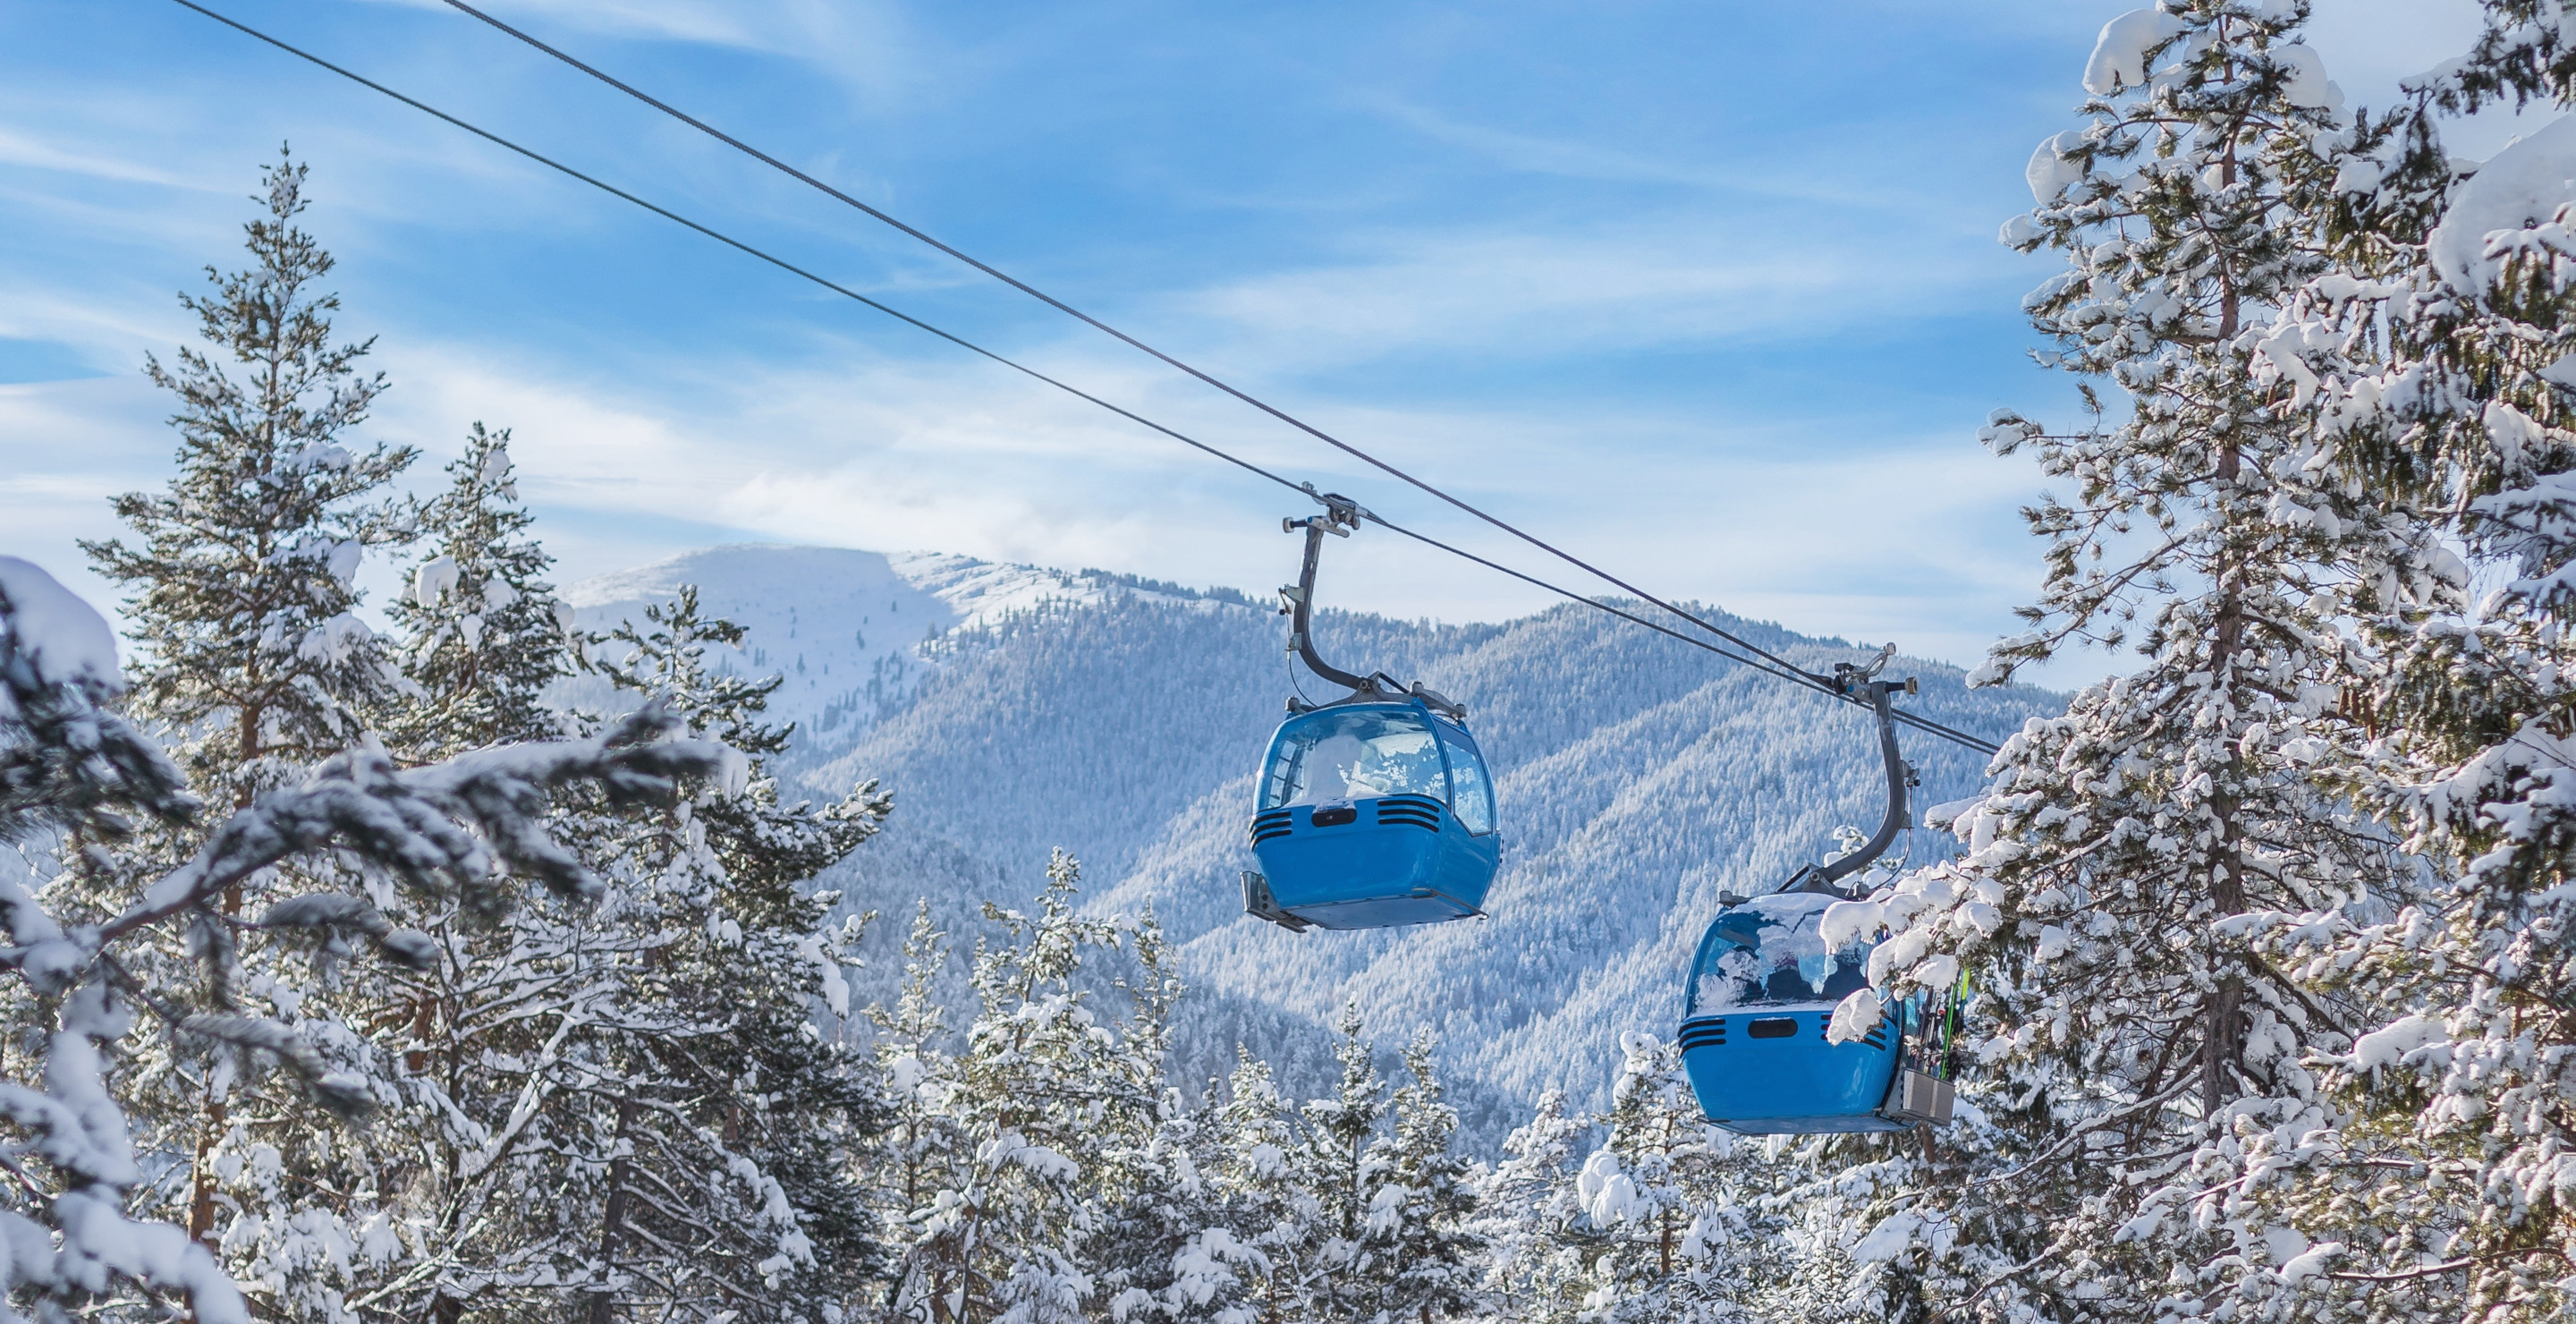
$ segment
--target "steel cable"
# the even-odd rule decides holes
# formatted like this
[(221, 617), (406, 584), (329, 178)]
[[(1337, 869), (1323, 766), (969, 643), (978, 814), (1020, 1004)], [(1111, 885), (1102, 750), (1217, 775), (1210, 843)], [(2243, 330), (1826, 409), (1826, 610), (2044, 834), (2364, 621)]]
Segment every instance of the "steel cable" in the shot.
[[(172, 0), (178, 4), (270, 46), (404, 104), (577, 181), (582, 182), (761, 261), (898, 320), (984, 358), (1307, 497), (1318, 498), (1312, 484), (1302, 484), (1035, 369), (797, 265), (485, 129), (236, 20), (192, 0)], [(1363, 511), (1362, 518), (1400, 535), (1578, 603), (1583, 604), (1751, 668), (1763, 674), (1790, 681), (1849, 702), (1866, 704), (1819, 674), (1808, 671), (1642, 591), (1629, 588), (1639, 597), (1744, 648), (1751, 656), (1740, 655), (1702, 639), (1681, 632), (1613, 605), (1539, 578)], [(1904, 725), (1990, 755), (1999, 751), (1997, 745), (1900, 709), (1892, 715)], [(1379, 462), (1336, 441), (1332, 443), (1422, 489), (1546, 549), (1545, 544)], [(1597, 570), (1591, 571), (1609, 582), (1629, 589), (1625, 583)], [(1588, 570), (1593, 568), (1562, 553), (1555, 553)], [(1210, 379), (1212, 383), (1231, 392), (1232, 388)], [(991, 273), (1000, 279), (1011, 280), (998, 272)], [(1196, 370), (1175, 364), (1196, 375)], [(1102, 327), (1123, 339), (1114, 329)], [(900, 227), (902, 223), (880, 217)], [(958, 253), (960, 260), (974, 261)], [(921, 235), (925, 242), (938, 242)], [(633, 94), (650, 102), (640, 92)], [(1047, 297), (1031, 289), (1038, 298)], [(852, 199), (852, 205), (866, 208)], [(1160, 357), (1160, 353), (1139, 345)]]
[(1802, 672), (1830, 689), (1830, 678), (1807, 671), (1696, 615), (1658, 597), (1340, 439), (1275, 406), (1061, 300), (653, 96), (564, 51), (461, 0), (443, 0), (450, 6), (890, 227), (1180, 371), (1541, 550), (1775, 664)]

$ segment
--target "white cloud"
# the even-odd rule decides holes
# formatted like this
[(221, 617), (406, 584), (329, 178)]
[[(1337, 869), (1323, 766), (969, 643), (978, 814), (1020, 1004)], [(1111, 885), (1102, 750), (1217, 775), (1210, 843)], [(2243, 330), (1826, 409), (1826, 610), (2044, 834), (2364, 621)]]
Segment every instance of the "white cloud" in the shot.
[[(580, 49), (558, 39), (560, 29), (616, 38), (678, 43), (748, 51), (797, 62), (837, 82), (864, 101), (882, 103), (898, 94), (919, 91), (931, 79), (934, 57), (892, 0), (771, 0), (767, 3), (737, 3), (732, 0), (491, 0), (474, 7), (633, 82), (633, 73), (615, 68), (600, 51)], [(358, 0), (365, 3), (441, 12), (475, 25), (483, 40), (517, 46), (516, 39), (481, 24), (438, 0)], [(602, 86), (602, 95), (621, 95)], [(578, 77), (568, 69), (558, 76)]]
[(1466, 149), (1508, 169), (1587, 180), (1675, 185), (1699, 189), (1742, 190), (1748, 182), (1742, 177), (1707, 163), (1659, 159), (1600, 144), (1515, 132), (1465, 122), (1427, 107), (1379, 96), (1361, 98), (1362, 102), (1432, 139)]
[(1227, 353), (1286, 370), (1365, 362), (1394, 351), (1447, 350), (1531, 359), (1589, 350), (1812, 337), (1893, 316), (1957, 307), (1995, 265), (1985, 234), (1970, 241), (1937, 232), (1880, 235), (1873, 217), (1823, 225), (1842, 233), (1817, 234), (1817, 219), (1805, 217), (1806, 235), (1790, 237), (1795, 220), (1691, 213), (1575, 230), (1503, 229), (1394, 233), (1352, 243), (1367, 250), (1340, 264), (1265, 273), (1166, 298), (1166, 303), (1217, 321), (1242, 340)]
[(196, 186), (171, 172), (112, 153), (76, 149), (37, 139), (21, 131), (0, 126), (0, 164), (83, 175), (98, 179), (152, 184), (176, 188), (191, 188)]
[[(805, 7), (725, 3), (720, 0), (499, 0), (475, 6), (515, 26), (535, 20), (598, 34), (741, 48), (780, 53), (777, 33), (797, 27), (784, 11)], [(441, 0), (361, 0), (365, 3), (384, 4), (452, 15), (472, 21)]]

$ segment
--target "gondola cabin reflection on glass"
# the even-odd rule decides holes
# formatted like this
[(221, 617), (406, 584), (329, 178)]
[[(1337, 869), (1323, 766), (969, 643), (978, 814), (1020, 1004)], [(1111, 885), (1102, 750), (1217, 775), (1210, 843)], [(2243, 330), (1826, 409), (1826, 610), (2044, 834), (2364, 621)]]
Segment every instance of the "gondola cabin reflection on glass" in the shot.
[(1888, 775), (1889, 810), (1877, 834), (1860, 848), (1827, 865), (1804, 867), (1771, 894), (1731, 900), (1705, 931), (1688, 971), (1679, 1041), (1688, 1077), (1706, 1120), (1732, 1131), (1755, 1135), (1893, 1131), (1951, 1120), (1958, 992), (1933, 999), (1916, 994), (1882, 1004), (1876, 1023), (1856, 1040), (1836, 1044), (1826, 1035), (1837, 1005), (1868, 987), (1867, 966), (1882, 932), (1836, 921), (1862, 912), (1843, 881), (1877, 859), (1909, 821), (1906, 795), (1914, 777), (1896, 749), (1890, 693), (1914, 690), (1913, 682), (1885, 682), (1846, 664), (1836, 669), (1843, 692), (1872, 706)]
[(1381, 672), (1363, 676), (1333, 668), (1317, 655), (1310, 631), (1313, 588), (1323, 536), (1346, 536), (1366, 513), (1338, 496), (1319, 495), (1326, 513), (1285, 526), (1307, 534), (1300, 583), (1281, 591), (1293, 625), (1290, 647), (1317, 676), (1348, 688), (1349, 694), (1321, 705), (1290, 698), (1290, 715), (1274, 735), (1262, 767), (1249, 841), (1261, 869), (1244, 874), (1245, 911), (1289, 928), (1362, 929), (1420, 924), (1478, 916), (1499, 864), (1500, 840), (1490, 772), (1458, 705), (1417, 683), (1408, 687)]

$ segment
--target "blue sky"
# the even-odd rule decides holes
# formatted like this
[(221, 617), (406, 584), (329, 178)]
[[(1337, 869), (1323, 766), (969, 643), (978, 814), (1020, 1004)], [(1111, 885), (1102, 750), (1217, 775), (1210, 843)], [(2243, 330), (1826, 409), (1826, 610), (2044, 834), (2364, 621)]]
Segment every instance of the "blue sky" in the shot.
[[(2036, 554), (2015, 513), (2038, 476), (1976, 448), (1975, 428), (1998, 405), (2063, 416), (2066, 387), (2029, 366), (2018, 298), (2053, 266), (1996, 244), (1997, 225), (2030, 204), (2021, 173), (2034, 141), (2069, 125), (2094, 33), (2129, 0), (1850, 0), (1838, 5), (1657, 2), (1215, 5), (1160, 0), (934, 5), (856, 0), (502, 0), (493, 9), (937, 235), (1654, 588), (1788, 624), (1970, 663), (2036, 585)], [(191, 332), (172, 294), (236, 260), (258, 168), (286, 140), (314, 169), (309, 225), (338, 256), (344, 332), (371, 336), (393, 385), (365, 434), (423, 447), (425, 478), (475, 419), (515, 429), (523, 484), (566, 581), (717, 541), (942, 550), (1265, 590), (1289, 572), (1288, 495), (545, 171), (160, 0), (7, 0), (0, 27), (0, 551), (32, 557), (103, 602), (72, 541), (115, 532), (106, 496), (162, 481), (172, 444), (139, 362)], [(1455, 515), (429, 0), (208, 0), (219, 10), (1195, 434), (1536, 571), (1546, 567)], [(2351, 96), (2371, 102), (2466, 43), (2472, 0), (2319, 0), (2314, 42)], [(1406, 616), (1491, 620), (1542, 606), (1536, 592), (1380, 536), (1337, 547), (1324, 590), (1334, 602)]]

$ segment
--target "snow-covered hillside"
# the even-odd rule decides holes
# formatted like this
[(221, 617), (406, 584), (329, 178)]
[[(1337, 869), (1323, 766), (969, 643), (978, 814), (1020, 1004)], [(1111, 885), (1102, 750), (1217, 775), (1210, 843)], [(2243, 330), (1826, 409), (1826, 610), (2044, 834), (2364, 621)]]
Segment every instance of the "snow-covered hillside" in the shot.
[[(1317, 628), (1329, 656), (1423, 680), (1464, 702), (1497, 770), (1507, 842), (1489, 919), (1391, 933), (1292, 935), (1239, 914), (1253, 768), (1292, 682), (1280, 619), (1244, 595), (941, 556), (750, 546), (716, 548), (571, 587), (584, 624), (605, 627), (694, 582), (706, 610), (750, 627), (737, 668), (786, 674), (775, 710), (806, 733), (784, 772), (820, 793), (877, 777), (896, 795), (896, 825), (844, 866), (848, 906), (883, 912), (863, 993), (888, 989), (901, 971), (895, 944), (917, 897), (970, 943), (982, 900), (1016, 903), (1037, 892), (1051, 847), (1080, 857), (1094, 906), (1154, 910), (1178, 944), (1189, 981), (1182, 1075), (1196, 1080), (1229, 1066), (1238, 1039), (1279, 1066), (1292, 1089), (1318, 1091), (1330, 1077), (1321, 1024), (1344, 997), (1358, 999), (1374, 1035), (1392, 1044), (1427, 1024), (1439, 1034), (1471, 1127), (1488, 1139), (1548, 1084), (1599, 1097), (1622, 1030), (1671, 1031), (1682, 967), (1723, 886), (1760, 886), (1830, 848), (1835, 826), (1875, 822), (1881, 783), (1864, 713), (1574, 605), (1498, 625), (1442, 626), (1327, 613)], [(2040, 690), (1966, 691), (1955, 667), (1905, 659), (1925, 689), (1910, 707), (1994, 737), (2058, 702)], [(1967, 794), (1983, 759), (1919, 736), (1906, 741), (1928, 805)], [(1815, 668), (1868, 651), (1719, 615), (1729, 628)], [(1939, 849), (1934, 833), (1915, 832), (1913, 849)]]
[(714, 547), (578, 582), (562, 593), (584, 628), (606, 629), (625, 619), (640, 622), (645, 607), (671, 600), (683, 584), (699, 585), (709, 610), (747, 628), (746, 647), (718, 664), (740, 674), (784, 676), (785, 682), (771, 700), (772, 714), (798, 724), (804, 757), (846, 745), (875, 726), (881, 714), (904, 704), (923, 670), (922, 646), (955, 629), (974, 629), (1047, 604), (1095, 604), (1113, 593), (1165, 597), (1158, 587), (1096, 572), (1082, 574), (926, 552), (890, 555), (846, 549), (746, 544)]

